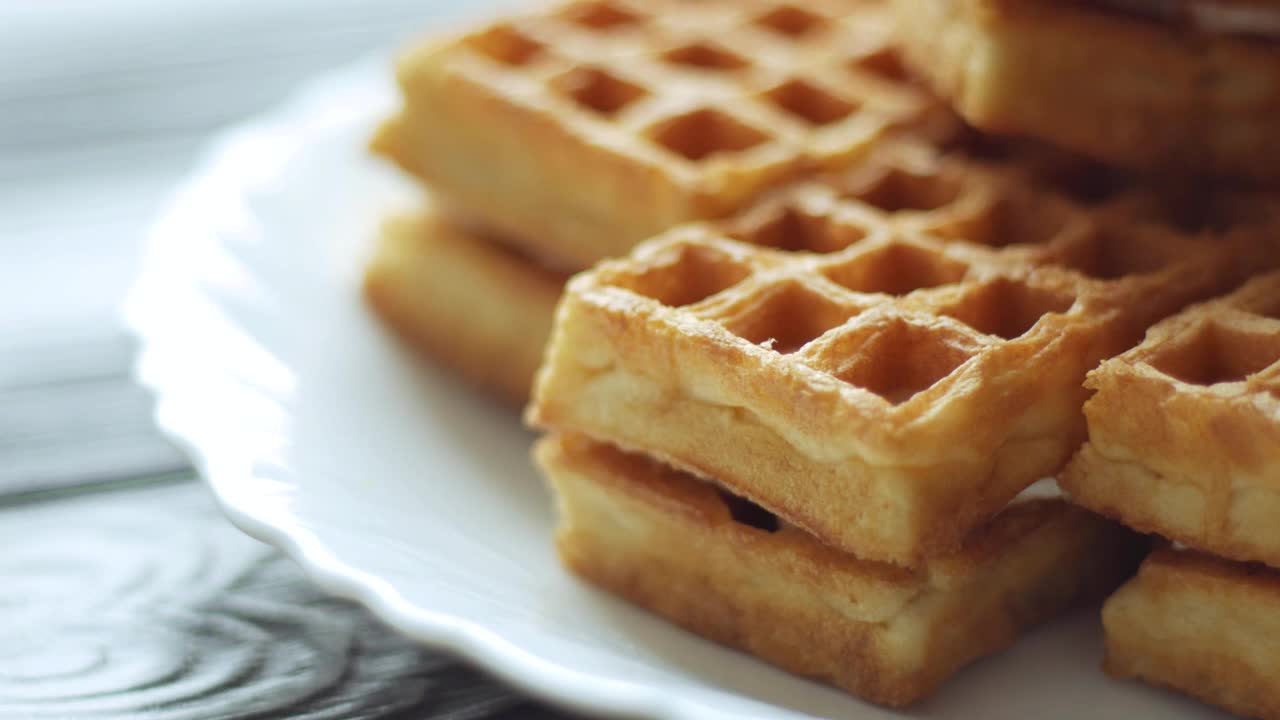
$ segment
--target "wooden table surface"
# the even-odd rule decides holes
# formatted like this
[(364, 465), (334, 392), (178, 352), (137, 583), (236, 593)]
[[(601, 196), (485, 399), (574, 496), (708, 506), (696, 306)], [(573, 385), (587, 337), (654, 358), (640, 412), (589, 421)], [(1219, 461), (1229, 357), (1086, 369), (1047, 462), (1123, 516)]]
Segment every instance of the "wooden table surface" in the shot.
[(184, 459), (155, 433), (150, 420), (150, 398), (129, 379), (133, 346), (119, 325), (118, 306), (135, 270), (146, 229), (212, 132), (267, 108), (307, 78), (487, 3), (405, 0), (0, 0), (0, 718), (137, 718), (144, 720), (203, 718), (561, 718), (475, 671), (399, 637), (361, 609), (321, 595), (281, 554), (240, 534), (221, 518)]

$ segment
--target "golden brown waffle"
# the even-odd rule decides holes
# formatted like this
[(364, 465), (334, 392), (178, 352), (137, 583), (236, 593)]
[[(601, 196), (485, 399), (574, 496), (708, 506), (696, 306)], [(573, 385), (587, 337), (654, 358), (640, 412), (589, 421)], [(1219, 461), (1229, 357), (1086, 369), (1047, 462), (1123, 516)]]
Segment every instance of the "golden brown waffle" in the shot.
[(1196, 548), (1238, 560), (1259, 560), (1280, 568), (1280, 386), (1280, 272), (1257, 278), (1226, 298), (1196, 306), (1154, 327), (1139, 347), (1103, 364), (1089, 375), (1087, 386), (1097, 391), (1085, 407), (1090, 440), (1063, 474), (1063, 484), (1077, 502), (1146, 532), (1154, 532)]
[[(1214, 33), (1111, 10), (1103, 0), (1082, 3), (1059, 0), (894, 0), (897, 34), (907, 64), (925, 78), (971, 124), (983, 130), (1039, 138), (1112, 163), (1145, 168), (1274, 182), (1280, 180), (1280, 137), (1274, 119), (1280, 115), (1280, 42)], [(1131, 7), (1168, 8), (1177, 2), (1126, 2)], [(1273, 4), (1267, 10), (1273, 19), (1280, 13)]]
[(375, 257), (366, 272), (364, 290), (369, 303), (382, 320), (419, 353), (449, 365), (481, 387), (494, 391), (514, 404), (523, 405), (528, 399), (531, 380), (540, 361), (564, 278), (510, 251), (493, 238), (446, 221), (434, 207), (417, 216), (397, 218), (385, 223)]
[(932, 559), (926, 567), (914, 572), (841, 554), (761, 509), (689, 476), (579, 437), (551, 436), (540, 441), (534, 455), (557, 492), (560, 511), (558, 544), (564, 563), (588, 580), (708, 638), (747, 651), (792, 672), (816, 677), (876, 703), (899, 706), (921, 699), (965, 664), (1008, 646), (1027, 627), (1050, 618), (1082, 600), (1099, 597), (1131, 573), (1136, 561), (1136, 535), (1059, 500), (1018, 502), (972, 536), (957, 553)]
[(888, 20), (879, 4), (860, 0), (705, 0), (701, 2), (592, 0), (557, 4), (525, 15), (510, 16), (477, 31), (417, 47), (402, 60), (399, 71), (404, 110), (382, 128), (373, 145), (461, 208), (524, 243), (531, 254), (580, 268), (627, 251), (637, 242), (681, 222), (725, 215), (742, 207), (759, 192), (814, 169), (843, 166), (886, 128), (904, 126), (938, 137), (957, 129), (954, 117), (927, 93), (903, 82), (894, 52), (887, 46)]
[(1127, 215), (1081, 207), (1014, 172), (979, 161), (901, 152), (833, 183), (801, 185), (734, 221), (681, 227), (641, 246), (624, 260), (606, 262), (570, 281), (527, 418), (541, 428), (584, 433), (716, 480), (843, 550), (871, 559), (915, 566), (927, 555), (948, 550), (1037, 478), (1057, 472), (1085, 438), (1083, 377), (1101, 360), (1136, 344), (1148, 325), (1191, 301), (1228, 288), (1257, 257), (1234, 240), (1129, 224)]
[(1280, 572), (1259, 566), (1235, 563), (1188, 551), (1166, 549), (1155, 552), (1142, 564), (1138, 576), (1109, 599), (1103, 611), (1107, 650), (1105, 668), (1114, 677), (1137, 679), (1177, 690), (1246, 717), (1280, 720), (1280, 618)]

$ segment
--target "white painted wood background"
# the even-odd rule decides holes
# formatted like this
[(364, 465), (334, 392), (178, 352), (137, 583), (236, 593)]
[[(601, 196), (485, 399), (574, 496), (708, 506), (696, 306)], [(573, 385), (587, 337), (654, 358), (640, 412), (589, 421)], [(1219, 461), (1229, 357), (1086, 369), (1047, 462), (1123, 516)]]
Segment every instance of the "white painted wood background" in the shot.
[(381, 48), (394, 47), (427, 28), (496, 3), (431, 0), (0, 0), (0, 492), (169, 472), (185, 464), (150, 432), (146, 399), (127, 382), (131, 348), (118, 326), (118, 306), (135, 269), (145, 230), (212, 131), (263, 111), (308, 77)]

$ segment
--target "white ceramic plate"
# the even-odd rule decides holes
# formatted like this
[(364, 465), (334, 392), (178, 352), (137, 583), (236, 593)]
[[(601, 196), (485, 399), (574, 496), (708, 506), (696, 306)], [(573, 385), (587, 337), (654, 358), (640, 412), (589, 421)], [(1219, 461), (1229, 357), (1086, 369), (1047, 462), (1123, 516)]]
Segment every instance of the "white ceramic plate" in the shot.
[[(127, 319), (143, 342), (139, 376), (158, 396), (158, 424), (191, 453), (231, 519), (248, 533), (285, 549), (327, 590), (356, 599), (399, 629), (423, 642), (455, 651), (530, 692), (589, 713), (679, 718), (798, 717), (882, 718), (896, 716), (688, 635), (577, 582), (561, 570), (552, 552), (550, 499), (526, 459), (530, 439), (509, 410), (479, 399), (447, 374), (415, 364), (364, 309), (358, 294), (358, 277), (380, 216), (415, 199), (411, 185), (365, 156), (364, 141), (394, 101), (386, 61), (380, 57), (321, 80), (273, 114), (222, 137), (155, 230), (142, 276), (127, 304)], [(1084, 613), (1029, 635), (1011, 651), (966, 670), (912, 714), (921, 717), (984, 717), (1189, 718), (1211, 716), (1210, 711), (1166, 693), (1107, 680), (1099, 669), (1101, 642), (1095, 613)]]

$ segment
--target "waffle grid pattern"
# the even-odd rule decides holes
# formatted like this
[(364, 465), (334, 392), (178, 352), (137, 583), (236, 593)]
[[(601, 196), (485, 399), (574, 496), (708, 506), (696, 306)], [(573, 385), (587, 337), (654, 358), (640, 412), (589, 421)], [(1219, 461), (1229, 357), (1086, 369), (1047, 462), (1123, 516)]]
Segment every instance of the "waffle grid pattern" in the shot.
[(430, 186), (450, 206), (519, 240), (526, 251), (548, 263), (580, 268), (624, 254), (641, 241), (684, 222), (725, 217), (748, 206), (762, 194), (801, 177), (848, 167), (885, 135), (911, 135), (942, 142), (959, 135), (960, 125), (953, 113), (906, 76), (889, 41), (888, 11), (879, 3), (862, 0), (823, 0), (807, 3), (772, 0), (665, 0), (644, 4), (630, 0), (581, 0), (499, 20), (480, 30), (413, 49), (399, 65), (405, 108), (381, 128), (372, 145)]
[(1021, 174), (962, 157), (937, 157), (929, 170), (883, 158), (843, 177), (797, 187), (738, 218), (723, 223), (674, 230), (646, 249), (598, 273), (600, 283), (650, 298), (680, 313), (718, 323), (737, 337), (868, 390), (895, 406), (946, 378), (972, 358), (1021, 342), (1049, 346), (1069, 325), (1105, 325), (1109, 316), (1127, 316), (1134, 331), (1215, 288), (1234, 246), (1217, 238), (1153, 227), (1134, 229), (1119, 240), (1116, 228), (1087, 214), (1064, 195), (1028, 189)]
[(1158, 327), (1142, 345), (1120, 358), (1118, 362), (1143, 362), (1178, 384), (1179, 391), (1195, 393), (1206, 401), (1251, 395), (1272, 395), (1280, 397), (1280, 273), (1257, 278), (1230, 295), (1190, 310), (1170, 322)]
[[(679, 227), (571, 281), (530, 414), (535, 425), (584, 433), (650, 454), (718, 481), (790, 522), (857, 556), (909, 565), (950, 548), (1037, 478), (1058, 472), (1085, 437), (1083, 379), (1099, 361), (1130, 348), (1151, 324), (1194, 301), (1223, 292), (1262, 262), (1262, 251), (1242, 237), (1133, 222), (1131, 200), (1122, 193), (1085, 205), (1020, 159), (997, 161), (914, 146), (871, 158), (850, 173), (788, 189), (735, 219)], [(635, 386), (596, 380), (599, 372), (614, 372)], [(668, 412), (666, 424), (630, 419)], [(735, 437), (752, 447), (748, 460), (739, 445), (715, 437)], [(720, 408), (738, 408), (726, 421)]]
[(881, 124), (918, 125), (939, 106), (922, 92), (908, 87), (894, 51), (887, 44), (887, 26), (872, 17), (882, 11), (873, 4), (836, 0), (800, 4), (752, 1), (738, 3), (636, 2), (603, 0), (567, 4), (548, 14), (506, 20), (463, 38), (451, 51), (480, 61), (472, 68), (481, 82), (509, 86), (513, 95), (550, 100), (570, 121), (582, 125), (595, 142), (621, 147), (643, 145), (685, 169), (710, 158), (742, 153), (765, 159), (811, 155), (825, 163), (862, 144)]

